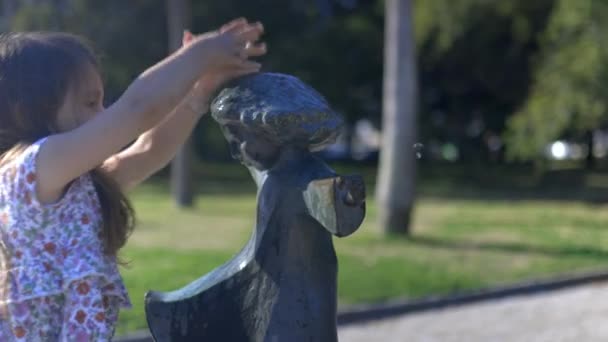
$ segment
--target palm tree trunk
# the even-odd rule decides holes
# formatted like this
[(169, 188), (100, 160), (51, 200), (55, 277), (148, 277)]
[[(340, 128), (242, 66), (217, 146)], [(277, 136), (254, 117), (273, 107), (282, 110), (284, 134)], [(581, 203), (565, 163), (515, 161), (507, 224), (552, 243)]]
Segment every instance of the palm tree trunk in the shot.
[[(192, 177), (191, 173), (192, 155), (192, 144), (189, 138), (178, 151), (171, 165), (171, 190), (178, 207), (193, 207)], [(167, 4), (169, 40), (169, 50), (172, 52), (180, 48), (182, 41), (183, 31), (191, 25), (191, 9), (189, 0), (167, 0)]]
[(412, 7), (410, 0), (386, 0), (385, 27), (385, 51), (382, 135), (381, 152), (376, 193), (378, 207), (380, 227), (387, 233), (409, 234), (410, 228), (410, 221), (414, 203), (415, 193), (415, 153), (413, 146), (416, 140), (416, 111), (417, 81), (415, 45), (414, 41)]

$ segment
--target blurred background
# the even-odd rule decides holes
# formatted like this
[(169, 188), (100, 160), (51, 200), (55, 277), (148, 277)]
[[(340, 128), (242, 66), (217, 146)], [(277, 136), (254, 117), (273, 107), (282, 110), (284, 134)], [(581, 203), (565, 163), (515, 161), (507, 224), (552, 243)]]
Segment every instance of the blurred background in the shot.
[[(608, 2), (601, 0), (457, 0), (189, 0), (0, 0), (0, 27), (2, 31), (51, 30), (78, 33), (91, 41), (101, 59), (108, 103), (114, 102), (137, 75), (175, 49), (184, 27), (196, 32), (207, 32), (240, 15), (264, 23), (269, 54), (261, 59), (264, 71), (292, 74), (315, 87), (348, 122), (336, 144), (319, 153), (337, 172), (363, 174), (368, 188), (368, 215), (361, 229), (352, 236), (335, 242), (340, 264), (339, 283), (340, 308), (355, 304), (456, 293), (558, 275), (599, 270), (608, 268), (608, 100), (607, 33)], [(246, 169), (230, 158), (228, 147), (215, 122), (205, 115), (178, 161), (157, 175), (131, 194), (140, 224), (123, 253), (131, 265), (122, 270), (136, 308), (121, 314), (119, 334), (145, 328), (142, 299), (146, 290), (175, 290), (234, 256), (248, 238), (255, 219), (255, 186)]]

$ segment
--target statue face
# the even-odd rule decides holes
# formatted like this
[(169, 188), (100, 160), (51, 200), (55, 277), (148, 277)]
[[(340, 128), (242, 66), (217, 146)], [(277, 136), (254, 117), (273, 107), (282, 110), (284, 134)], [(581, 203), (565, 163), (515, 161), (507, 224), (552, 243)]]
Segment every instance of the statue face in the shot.
[(221, 126), (226, 138), (230, 145), (230, 149), (232, 157), (238, 160), (245, 165), (254, 167), (259, 170), (266, 170), (271, 168), (278, 159), (280, 148), (260, 134), (255, 134), (241, 125), (232, 123)]

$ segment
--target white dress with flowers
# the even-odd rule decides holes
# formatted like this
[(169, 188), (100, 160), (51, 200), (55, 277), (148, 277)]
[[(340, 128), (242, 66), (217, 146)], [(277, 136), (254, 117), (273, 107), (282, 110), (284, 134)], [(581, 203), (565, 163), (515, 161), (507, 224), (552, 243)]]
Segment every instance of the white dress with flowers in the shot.
[(132, 307), (114, 258), (104, 254), (100, 237), (102, 227), (100, 204), (90, 176), (86, 174), (73, 181), (65, 194), (56, 204), (40, 204), (36, 198), (36, 154), (46, 139), (42, 139), (26, 149), (18, 158), (0, 167), (0, 242), (2, 267), (0, 271), (0, 341), (109, 341), (113, 334), (120, 307)]

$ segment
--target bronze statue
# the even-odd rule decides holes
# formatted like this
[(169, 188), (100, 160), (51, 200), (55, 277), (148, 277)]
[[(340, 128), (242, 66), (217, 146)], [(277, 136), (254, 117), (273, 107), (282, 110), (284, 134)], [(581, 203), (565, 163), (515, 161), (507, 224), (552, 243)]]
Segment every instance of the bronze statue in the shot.
[(148, 324), (155, 341), (319, 341), (326, 342), (337, 341), (336, 322), (337, 262), (331, 235), (342, 237), (351, 234), (360, 226), (365, 214), (365, 194), (363, 180), (358, 176), (339, 176), (311, 152), (322, 148), (334, 141), (343, 122), (340, 116), (330, 109), (323, 97), (295, 77), (281, 74), (261, 73), (242, 78), (224, 88), (211, 105), (212, 115), (221, 126), (230, 145), (233, 156), (249, 169), (258, 187), (256, 225), (249, 242), (233, 259), (181, 289), (168, 293), (148, 292), (145, 301)]

